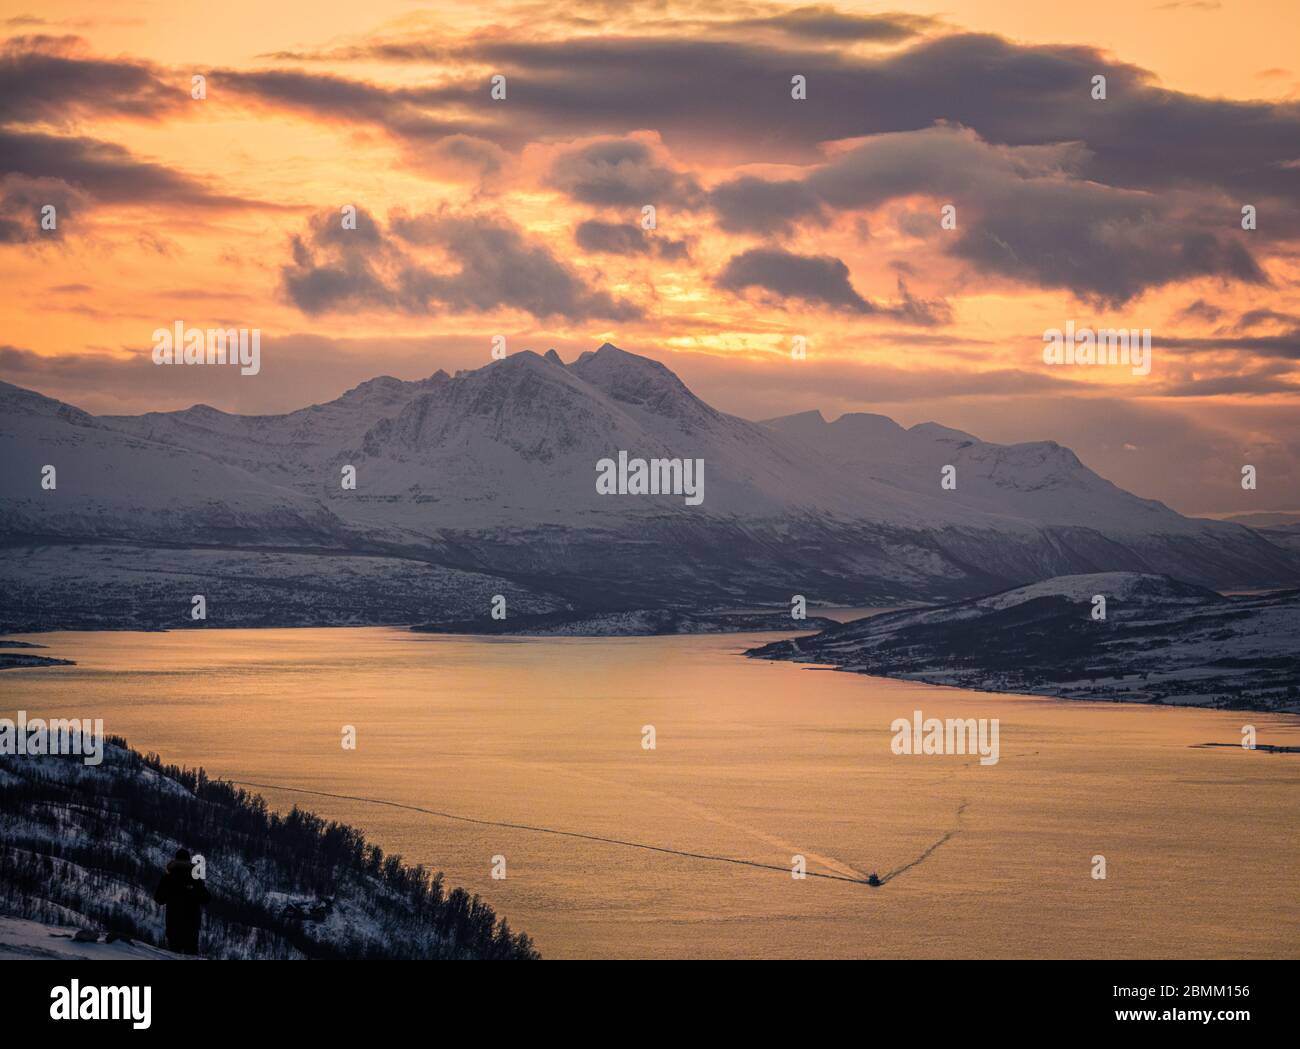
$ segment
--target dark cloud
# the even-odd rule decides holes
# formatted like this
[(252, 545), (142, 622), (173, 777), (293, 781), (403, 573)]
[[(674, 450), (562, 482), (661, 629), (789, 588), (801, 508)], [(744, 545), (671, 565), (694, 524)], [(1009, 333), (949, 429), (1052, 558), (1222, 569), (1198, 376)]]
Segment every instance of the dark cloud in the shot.
[[(1203, 275), (1260, 284), (1268, 279), (1241, 242), (1199, 211), (1203, 202), (1180, 193), (1157, 194), (1107, 186), (1082, 177), (1087, 152), (1076, 144), (1013, 147), (988, 144), (969, 129), (943, 125), (914, 132), (877, 135), (839, 153), (798, 181), (780, 180), (761, 187), (749, 176), (715, 188), (712, 197), (724, 227), (758, 233), (783, 229), (806, 217), (821, 221), (822, 211), (872, 208), (892, 199), (926, 195), (957, 207), (958, 224), (947, 250), (982, 271), (1038, 286), (1067, 288), (1080, 296), (1119, 304), (1152, 287)], [(936, 204), (929, 229), (939, 231), (939, 210)], [(906, 217), (914, 226), (920, 215)]]
[(849, 313), (886, 316), (912, 323), (927, 325), (948, 322), (948, 311), (944, 305), (913, 299), (900, 282), (901, 304), (893, 306), (881, 306), (866, 299), (851, 285), (848, 267), (839, 259), (829, 256), (805, 256), (771, 248), (757, 248), (748, 250), (731, 258), (715, 282), (719, 287), (737, 293), (756, 288), (782, 299), (795, 299)]
[[(1283, 169), (1300, 131), (1300, 108), (1294, 104), (1211, 100), (1158, 88), (1148, 71), (1115, 61), (1091, 46), (1022, 46), (993, 35), (957, 33), (923, 41), (900, 52), (875, 57), (736, 41), (603, 37), (542, 41), (494, 37), (459, 49), (460, 60), (498, 69), (518, 78), (509, 106), (527, 116), (543, 134), (620, 133), (626, 127), (654, 127), (674, 151), (691, 146), (743, 152), (760, 161), (810, 159), (819, 143), (894, 131), (918, 130), (944, 120), (972, 127), (987, 141), (1015, 146), (1083, 140), (1089, 149), (1088, 177), (1133, 186), (1209, 183), (1244, 191), (1293, 192), (1300, 183), (1300, 171)], [(479, 85), (448, 84), (435, 93), (445, 101), (481, 105)], [(792, 101), (789, 78), (794, 72), (808, 76), (808, 100)], [(1108, 77), (1108, 100), (1096, 102), (1089, 95), (1091, 77), (1099, 72)]]
[(932, 326), (951, 324), (953, 318), (950, 306), (943, 299), (921, 299), (912, 295), (900, 274), (897, 285), (898, 303), (884, 310), (896, 319), (905, 323)]
[(553, 256), (542, 243), (527, 239), (523, 232), (503, 218), (440, 213), (393, 219), (392, 231), (409, 244), (440, 247), (461, 267), (458, 272), (449, 275), (429, 274), (416, 283), (421, 291), (455, 309), (491, 310), (502, 306), (525, 310), (538, 318), (561, 317), (573, 321), (596, 317), (624, 320), (638, 317), (641, 311), (627, 302), (616, 300), (606, 293), (588, 288), (581, 278)]
[(75, 117), (101, 114), (152, 119), (172, 112), (191, 101), (188, 92), (166, 82), (152, 65), (124, 60), (99, 59), (81, 54), (83, 42), (76, 36), (26, 36), (8, 39), (0, 50), (0, 122), (65, 124)]
[[(709, 206), (723, 230), (773, 237), (895, 200), (920, 196), (958, 204), (960, 226), (932, 241), (977, 272), (1117, 305), (1160, 285), (1206, 276), (1262, 286), (1269, 278), (1253, 253), (1300, 234), (1299, 104), (1209, 99), (1161, 88), (1151, 74), (1088, 46), (1024, 46), (993, 35), (960, 32), (917, 38), (941, 27), (928, 19), (902, 15), (860, 15), (817, 4), (775, 14), (740, 8), (690, 38), (626, 34), (543, 39), (506, 28), (460, 40), (435, 36), (377, 39), (347, 48), (345, 57), (438, 62), (440, 80), (397, 87), (293, 69), (213, 72), (209, 84), (215, 97), (389, 133), (427, 167), (488, 179), (507, 168), (508, 149), (569, 136), (586, 140), (558, 154), (546, 176), (555, 188), (592, 207)], [(0, 119), (40, 119), (57, 125), (87, 111), (157, 117), (190, 104), (187, 92), (149, 64), (91, 58), (76, 38), (32, 36), (10, 41), (0, 55)], [(0, 128), (0, 175), (59, 180), (94, 203), (141, 202), (255, 207), (103, 141)], [(652, 128), (677, 155), (805, 163), (801, 177), (741, 176), (706, 191), (648, 135), (623, 136), (628, 128)], [(309, 260), (300, 265), (306, 302), (329, 301), (330, 291), (363, 286), (365, 270), (339, 274), (343, 259)], [(409, 286), (378, 272), (367, 297), (432, 302), (416, 266)], [(0, 200), (0, 239), (23, 238), (30, 198), (23, 192)], [(579, 234), (597, 251), (638, 252), (638, 243), (592, 225)], [(822, 274), (818, 283), (840, 309), (863, 311), (851, 282)], [(489, 101), (487, 70), (510, 74), (509, 102)], [(889, 51), (823, 47), (829, 41), (850, 39), (909, 44)], [(1260, 206), (1261, 229), (1244, 234), (1236, 219), (1243, 200)], [(788, 96), (791, 73), (809, 77), (809, 99), (797, 103)], [(1098, 71), (1108, 76), (1108, 99), (1094, 102), (1087, 89)], [(925, 212), (911, 205), (903, 227), (924, 233)], [(474, 298), (449, 284), (433, 282), (449, 301)], [(559, 312), (585, 309), (574, 291)], [(540, 282), (564, 285), (543, 265)], [(903, 303), (916, 317), (928, 307)]]
[[(746, 142), (766, 160), (781, 159), (770, 155), (808, 156), (814, 143), (837, 137), (836, 121), (823, 118), (826, 107), (792, 102), (790, 95), (790, 74), (802, 71), (827, 88), (821, 78), (843, 68), (845, 59), (821, 50), (711, 40), (622, 37), (584, 37), (567, 40), (483, 39), (459, 51), (459, 60), (507, 73), (513, 85), (509, 105), (516, 119), (525, 119), (542, 134), (575, 137), (623, 134), (628, 127), (658, 129), (673, 150), (693, 144), (716, 149)], [(445, 102), (470, 107), (480, 103), (479, 85), (457, 83), (444, 86), (438, 93)], [(857, 109), (842, 93), (836, 110)], [(789, 125), (779, 118), (783, 106), (789, 110)]]
[(1180, 218), (1140, 195), (1110, 190), (1092, 183), (1021, 184), (1017, 198), (1009, 194), (987, 203), (974, 226), (962, 234), (951, 251), (981, 271), (998, 273), (1024, 283), (1068, 289), (1081, 297), (1118, 306), (1151, 287), (1203, 276), (1214, 276), (1256, 285), (1268, 283), (1266, 275), (1241, 243), (1205, 229), (1188, 228)]
[[(102, 116), (156, 119), (173, 113), (191, 101), (188, 93), (166, 82), (153, 66), (126, 60), (105, 60), (86, 55), (84, 41), (74, 36), (26, 36), (9, 39), (0, 48), (0, 242), (10, 243), (62, 238), (72, 218), (94, 205), (146, 203), (161, 206), (237, 208), (266, 206), (219, 193), (200, 180), (155, 163), (140, 161), (120, 145), (85, 137), (58, 135), (16, 126), (38, 124), (61, 128), (83, 118)], [(48, 203), (56, 206), (59, 225), (55, 231), (40, 230), (35, 221), (38, 210)]]
[[(521, 132), (498, 126), (486, 118), (470, 119), (445, 111), (449, 103), (446, 91), (435, 88), (392, 88), (332, 75), (290, 70), (241, 71), (226, 69), (210, 74), (210, 96), (214, 88), (262, 106), (291, 111), (327, 122), (353, 123), (382, 128), (408, 144), (423, 145), (445, 137), (462, 135), (497, 144), (522, 142)], [(486, 82), (478, 102), (487, 98)]]
[[(936, 19), (921, 15), (894, 13), (867, 15), (844, 12), (826, 4), (804, 6), (776, 14), (749, 17), (685, 18), (665, 17), (658, 11), (652, 25), (656, 33), (744, 40), (752, 38), (755, 32), (773, 34), (820, 44), (838, 44), (844, 41), (888, 43), (900, 42), (941, 26)], [(443, 41), (420, 37), (396, 37), (316, 50), (278, 51), (258, 56), (274, 60), (336, 62), (447, 63), (462, 52)], [(556, 11), (553, 7), (517, 10), (524, 17), (544, 17), (551, 25), (593, 29), (611, 13), (627, 14), (628, 4), (620, 2), (609, 13), (602, 10), (598, 16), (582, 16)]]
[(1222, 310), (1217, 306), (1199, 297), (1178, 312), (1178, 320), (1196, 320), (1208, 323), (1216, 322), (1222, 314)]
[(270, 205), (220, 193), (199, 179), (158, 164), (138, 159), (120, 145), (88, 137), (56, 134), (19, 125), (65, 126), (84, 118), (108, 116), (156, 119), (166, 117), (193, 103), (187, 91), (168, 83), (154, 66), (133, 61), (100, 59), (86, 54), (84, 41), (74, 36), (21, 36), (4, 42), (0, 54), (0, 241), (31, 241), (32, 212), (47, 203), (57, 206), (60, 226), (55, 236), (63, 235), (63, 221), (90, 206), (145, 203), (160, 207), (262, 208)]
[[(1161, 88), (1149, 72), (1087, 46), (1021, 45), (991, 34), (957, 33), (926, 37), (900, 50), (874, 55), (804, 44), (873, 24), (864, 18), (819, 5), (758, 20), (785, 27), (779, 38), (743, 31), (753, 18), (716, 22), (718, 34), (731, 27), (738, 39), (603, 35), (541, 40), (532, 33), (504, 31), (452, 43), (429, 37), (381, 40), (349, 48), (346, 57), (373, 58), (377, 47), (394, 60), (431, 61), (456, 74), (429, 86), (388, 87), (295, 69), (212, 74), (225, 91), (324, 120), (364, 123), (413, 142), (463, 133), (513, 149), (531, 140), (625, 134), (628, 127), (656, 129), (672, 151), (768, 162), (817, 160), (821, 143), (928, 128), (941, 120), (971, 128), (987, 143), (1019, 147), (1081, 142), (1079, 177), (1107, 185), (1139, 189), (1212, 187), (1246, 204), (1269, 200), (1293, 223), (1300, 192), (1300, 168), (1292, 163), (1300, 129), (1300, 103), (1210, 99)], [(509, 101), (490, 102), (486, 70), (509, 74)], [(808, 100), (790, 99), (790, 75), (808, 77)], [(1098, 102), (1090, 97), (1091, 77), (1107, 76), (1108, 98)], [(906, 16), (884, 15), (879, 27), (908, 27)]]
[(1300, 393), (1300, 374), (1295, 361), (1283, 358), (1263, 359), (1252, 356), (1233, 355), (1229, 356), (1215, 355), (1213, 359), (1195, 361), (1177, 360), (1168, 362), (1162, 370), (1168, 374), (1157, 390), (1161, 396), (1184, 398), (1193, 397), (1258, 397), (1271, 395)]
[[(654, 127), (673, 148), (749, 152), (761, 160), (808, 159), (823, 141), (859, 139), (798, 179), (766, 180), (747, 175), (714, 188), (707, 197), (721, 227), (732, 232), (787, 235), (799, 224), (824, 224), (830, 211), (866, 208), (893, 198), (928, 192), (958, 199), (970, 208), (947, 250), (984, 271), (1037, 286), (1066, 288), (1085, 298), (1121, 304), (1151, 287), (1205, 275), (1260, 285), (1268, 279), (1230, 220), (1239, 196), (1271, 201), (1269, 230), (1256, 244), (1300, 230), (1300, 175), (1288, 143), (1300, 140), (1300, 108), (1293, 104), (1227, 102), (1162, 90), (1147, 72), (1085, 47), (1023, 46), (989, 35), (951, 33), (881, 57), (732, 40), (601, 37), (547, 41), (486, 38), (455, 48), (456, 60), (505, 71), (513, 78), (508, 113), (534, 128), (536, 137)], [(623, 138), (585, 144), (556, 158), (550, 183), (585, 204), (610, 207), (670, 201), (694, 207), (702, 195), (691, 176), (671, 167), (642, 140)], [(313, 104), (337, 115), (366, 113), (403, 137), (458, 133), (466, 113), (485, 119), (485, 85), (463, 82), (392, 91), (294, 72), (295, 94), (279, 89), (279, 99)], [(789, 100), (787, 70), (802, 71), (811, 78), (808, 102)], [(1087, 89), (1098, 70), (1108, 77), (1108, 99), (1094, 102)], [(483, 138), (501, 143), (509, 136), (501, 125), (486, 123)], [(812, 25), (830, 9), (799, 15)]]
[(850, 40), (856, 41), (897, 42), (914, 36), (937, 25), (936, 21), (928, 17), (894, 13), (878, 15), (859, 15), (842, 12), (829, 5), (811, 5), (790, 10), (775, 16), (724, 23), (723, 28), (744, 31), (754, 29), (777, 29), (791, 36), (832, 43)]
[[(332, 120), (377, 124), (403, 139), (466, 133), (512, 148), (528, 140), (625, 134), (628, 127), (656, 129), (673, 152), (770, 162), (818, 160), (821, 143), (893, 132), (919, 131), (942, 121), (971, 128), (987, 143), (1017, 147), (1080, 143), (1078, 177), (1107, 185), (1137, 189), (1214, 188), (1243, 203), (1275, 202), (1279, 218), (1294, 222), (1300, 182), (1293, 144), (1300, 139), (1300, 103), (1215, 100), (1161, 88), (1150, 73), (1088, 46), (1022, 45), (989, 34), (955, 33), (923, 39), (901, 50), (875, 55), (805, 46), (796, 39), (675, 39), (630, 35), (541, 40), (502, 32), (447, 47), (445, 41), (408, 41), (407, 48), (436, 47), (441, 67), (475, 71), (424, 87), (384, 88), (345, 78), (294, 71), (222, 74), (228, 90)], [(509, 101), (490, 103), (485, 69), (509, 74)], [(786, 13), (787, 24), (828, 25), (829, 8), (818, 15)], [(808, 100), (790, 98), (790, 75), (808, 77)], [(1091, 77), (1107, 76), (1108, 99), (1097, 102), (1090, 97)]]
[[(358, 208), (356, 229), (344, 229), (341, 214), (323, 211), (310, 219), (308, 233), (293, 237), (291, 248), (292, 262), (282, 267), (281, 276), (288, 297), (305, 314), (319, 314), (357, 306), (373, 308), (404, 309), (408, 312), (420, 312), (421, 303), (400, 301), (401, 274), (414, 267), (389, 245), (372, 216)], [(396, 279), (385, 277), (394, 272)]]
[(638, 224), (605, 222), (597, 220), (588, 220), (579, 224), (575, 231), (575, 243), (588, 252), (621, 255), (653, 255), (668, 260), (676, 260), (688, 258), (688, 245), (684, 241), (649, 235)]
[(872, 313), (876, 309), (856, 291), (850, 283), (848, 267), (840, 260), (829, 256), (805, 256), (774, 249), (751, 249), (731, 258), (715, 283), (721, 288), (738, 293), (751, 288), (758, 288), (784, 298), (795, 298), (841, 310), (862, 313)]
[[(292, 262), (282, 268), (282, 279), (289, 298), (305, 313), (316, 314), (354, 307), (385, 309), (420, 314), (446, 309), (457, 311), (486, 311), (500, 308), (519, 309), (539, 318), (558, 317), (573, 321), (596, 317), (623, 320), (640, 316), (638, 307), (590, 287), (543, 246), (501, 217), (449, 213), (392, 216), (386, 233), (368, 213), (358, 209), (357, 230), (344, 230), (339, 212), (325, 212), (311, 219), (307, 233), (292, 240)], [(449, 272), (430, 268), (417, 255), (414, 249), (436, 249), (456, 267)]]
[(1242, 313), (1231, 330), (1239, 333), (1248, 331), (1258, 327), (1269, 326), (1280, 326), (1294, 328), (1300, 325), (1300, 316), (1293, 314), (1264, 308), (1247, 311)]
[(1248, 353), (1266, 357), (1274, 357), (1300, 361), (1300, 326), (1280, 334), (1259, 336), (1240, 336), (1182, 337), (1153, 334), (1152, 347), (1164, 347), (1196, 352), (1225, 352)]
[(803, 181), (793, 180), (769, 181), (752, 176), (742, 176), (715, 187), (709, 194), (709, 202), (721, 227), (730, 232), (752, 232), (765, 234), (788, 233), (800, 222), (825, 223), (827, 218), (825, 207), (815, 191)]
[[(385, 122), (411, 103), (401, 90), (382, 87), (364, 82), (326, 74), (306, 73), (294, 70), (241, 71), (227, 69), (214, 72), (211, 76), (212, 84), (226, 91), (290, 110), (301, 110), (341, 121)], [(449, 133), (457, 128), (446, 124), (443, 130)]]
[(1179, 397), (1256, 396), (1284, 393), (1293, 394), (1300, 393), (1300, 383), (1289, 379), (1284, 375), (1273, 374), (1263, 370), (1257, 370), (1247, 374), (1215, 376), (1188, 380), (1165, 385), (1160, 390), (1162, 396)]
[(626, 206), (639, 208), (648, 204), (658, 207), (669, 204), (685, 207), (697, 207), (701, 198), (701, 190), (693, 177), (677, 172), (658, 159), (647, 143), (635, 138), (615, 138), (586, 143), (557, 155), (552, 163), (547, 180), (549, 185), (577, 201), (599, 207)]
[[(200, 180), (157, 164), (138, 160), (123, 147), (96, 139), (11, 130), (0, 126), (0, 171), (7, 205), (12, 186), (23, 183), (26, 187), (16, 202), (23, 206), (46, 202), (58, 204), (60, 196), (69, 208), (81, 200), (96, 204), (148, 204), (152, 206), (230, 209), (276, 207), (259, 201), (222, 194)], [(52, 195), (49, 199), (39, 200), (41, 191)]]
[(454, 134), (438, 140), (417, 154), (418, 158), (428, 163), (439, 173), (457, 173), (471, 176), (480, 180), (490, 179), (500, 173), (507, 164), (508, 154), (495, 143), (466, 134)]
[(258, 58), (282, 61), (323, 61), (336, 62), (359, 61), (377, 61), (398, 63), (413, 62), (448, 62), (453, 56), (452, 48), (446, 43), (416, 40), (396, 40), (392, 41), (377, 41), (320, 50), (283, 50), (260, 54)]
[[(0, 243), (28, 243), (46, 240), (62, 240), (69, 227), (86, 203), (85, 195), (61, 180), (9, 174), (0, 177)], [(43, 209), (48, 205), (55, 209), (53, 214), (55, 229), (42, 228)]]

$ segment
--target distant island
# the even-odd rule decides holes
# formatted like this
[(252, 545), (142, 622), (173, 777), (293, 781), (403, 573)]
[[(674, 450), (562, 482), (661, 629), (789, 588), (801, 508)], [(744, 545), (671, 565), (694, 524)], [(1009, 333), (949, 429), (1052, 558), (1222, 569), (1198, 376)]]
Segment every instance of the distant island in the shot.
[(0, 653), (0, 670), (9, 669), (28, 668), (67, 665), (75, 665), (75, 661), (55, 658), (38, 656), (22, 653)]
[[(0, 651), (0, 670), (48, 666), (75, 665), (74, 661), (63, 659), (33, 655), (29, 652), (8, 652)], [(0, 649), (13, 648), (30, 650), (46, 647), (35, 643), (0, 638)]]
[[(813, 636), (775, 642), (747, 651), (752, 657), (831, 665), (844, 670), (977, 690), (1029, 694), (1080, 700), (1141, 702), (1300, 714), (1300, 590), (1230, 597), (1164, 576), (1138, 573), (1099, 573), (1059, 577), (979, 598), (928, 608), (897, 611), (839, 624)], [(1097, 595), (1106, 598), (1104, 619), (1092, 618)]]

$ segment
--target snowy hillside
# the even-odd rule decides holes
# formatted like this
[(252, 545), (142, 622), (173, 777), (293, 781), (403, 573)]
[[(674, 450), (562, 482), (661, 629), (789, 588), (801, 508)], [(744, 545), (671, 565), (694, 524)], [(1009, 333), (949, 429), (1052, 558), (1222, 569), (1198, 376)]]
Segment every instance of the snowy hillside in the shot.
[(1238, 515), (1230, 519), (1232, 522), (1248, 526), (1255, 530), (1272, 543), (1300, 555), (1300, 513), (1257, 513)]
[[(471, 371), (408, 382), (380, 376), (329, 402), (279, 416), (237, 416), (204, 406), (132, 417), (95, 417), (27, 391), (0, 383), (0, 539), (28, 550), (44, 541), (77, 542), (85, 550), (110, 542), (169, 548), (182, 578), (194, 572), (187, 551), (210, 546), (242, 559), (252, 550), (297, 551), (314, 558), (375, 555), (509, 580), (557, 608), (621, 609), (672, 606), (693, 609), (787, 602), (797, 592), (815, 602), (872, 604), (965, 597), (1051, 576), (1100, 571), (1156, 572), (1219, 588), (1300, 583), (1300, 558), (1240, 524), (1192, 519), (1121, 490), (1084, 467), (1072, 452), (1050, 441), (1002, 447), (932, 423), (905, 429), (881, 416), (849, 415), (829, 424), (815, 412), (757, 424), (718, 411), (698, 399), (663, 365), (606, 344), (566, 365), (555, 353), (521, 352)], [(690, 506), (682, 495), (600, 495), (595, 464), (622, 451), (633, 457), (703, 460), (703, 502)], [(16, 626), (58, 624), (56, 595), (32, 572), (22, 582), (27, 611), (0, 604), (0, 621)], [(365, 581), (352, 594), (358, 615), (377, 621)], [(483, 614), (478, 599), (446, 610), (445, 622)], [(40, 488), (41, 469), (58, 467), (57, 490)], [(956, 489), (940, 488), (943, 467), (956, 467)], [(356, 490), (341, 486), (344, 467), (356, 468)]]
[[(506, 579), (408, 558), (300, 551), (178, 549), (121, 544), (54, 544), (11, 546), (0, 561), (0, 633), (49, 628), (78, 629), (162, 628), (195, 624), (188, 618), (193, 594), (208, 597), (206, 625), (214, 627), (249, 626), (353, 626), (433, 621), (487, 614), (495, 594), (503, 595), (512, 616), (563, 610), (567, 604), (552, 595)], [(42, 657), (6, 655), (0, 641), (0, 665), (45, 665)]]
[(194, 770), (182, 770), (132, 752), (119, 740), (105, 745), (103, 764), (88, 767), (77, 757), (0, 755), (0, 914), (30, 922), (76, 928), (107, 942), (78, 944), (37, 934), (29, 923), (0, 923), (0, 956), (95, 951), (111, 957), (132, 946), (136, 955), (163, 944), (164, 914), (152, 896), (167, 862), (181, 844), (204, 858), (211, 901), (205, 909), (199, 954), (214, 958), (529, 958), (536, 955), (528, 938), (512, 932), (479, 897), (443, 886), (442, 877), (387, 856), (350, 826), (327, 822), (296, 808), (286, 815), (269, 813), (265, 800)]
[[(169, 543), (258, 532), (265, 544), (294, 543), (340, 533), (343, 527), (322, 505), (207, 455), (140, 438), (57, 402), (0, 382), (0, 441), (5, 465), (0, 472), (0, 499), (4, 513), (3, 530), (8, 535), (56, 535), (115, 536)], [(55, 467), (55, 487), (49, 491), (41, 487), (42, 471), (47, 464)]]
[(0, 960), (186, 960), (184, 956), (150, 945), (115, 936), (105, 938), (76, 927), (52, 925), (0, 915)]

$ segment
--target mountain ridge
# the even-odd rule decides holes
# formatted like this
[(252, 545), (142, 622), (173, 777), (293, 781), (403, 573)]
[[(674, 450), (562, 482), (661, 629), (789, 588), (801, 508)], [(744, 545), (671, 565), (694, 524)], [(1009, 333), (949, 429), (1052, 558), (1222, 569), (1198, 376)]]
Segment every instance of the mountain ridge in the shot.
[[(1051, 440), (1000, 446), (932, 422), (905, 429), (885, 416), (850, 412), (829, 423), (815, 410), (753, 423), (704, 403), (666, 365), (606, 343), (566, 364), (553, 352), (520, 351), (478, 368), (407, 381), (378, 375), (327, 401), (278, 415), (238, 415), (203, 406), (131, 416), (97, 416), (11, 384), (0, 384), (0, 446), (0, 542), (187, 544), (237, 551), (272, 547), (401, 558), (508, 579), (554, 597), (553, 608), (718, 608), (787, 603), (795, 592), (828, 604), (880, 604), (968, 597), (1051, 576), (1110, 570), (1164, 573), (1218, 588), (1300, 583), (1300, 557), (1243, 525), (1192, 518), (1121, 489), (1084, 466), (1072, 450)], [(594, 483), (597, 462), (624, 449), (633, 457), (703, 460), (706, 497), (698, 507), (672, 496), (601, 496)], [(40, 470), (48, 462), (59, 466), (58, 490), (41, 490)], [(343, 489), (339, 478), (347, 465), (356, 468), (356, 490)], [(945, 466), (956, 467), (956, 489), (939, 485)]]

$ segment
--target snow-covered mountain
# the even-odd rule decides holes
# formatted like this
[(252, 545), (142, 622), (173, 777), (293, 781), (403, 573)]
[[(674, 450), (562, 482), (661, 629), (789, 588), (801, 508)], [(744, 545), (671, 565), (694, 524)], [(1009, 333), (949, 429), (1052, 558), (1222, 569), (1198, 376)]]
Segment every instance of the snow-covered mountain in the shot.
[[(906, 429), (881, 416), (847, 415), (830, 424), (813, 412), (757, 424), (718, 411), (698, 399), (666, 366), (607, 344), (566, 365), (555, 353), (521, 352), (478, 369), (411, 382), (380, 376), (330, 402), (275, 416), (236, 416), (202, 405), (175, 412), (96, 417), (28, 391), (0, 383), (0, 536), (9, 541), (131, 542), (180, 548), (289, 549), (320, 555), (384, 555), (505, 578), (578, 607), (720, 607), (807, 595), (811, 602), (875, 603), (968, 596), (1066, 573), (1122, 570), (1164, 573), (1211, 586), (1262, 586), (1300, 582), (1300, 559), (1240, 525), (1189, 518), (1107, 483), (1054, 442), (1000, 446), (930, 423)], [(597, 462), (622, 450), (632, 457), (698, 459), (704, 462), (704, 500), (689, 506), (681, 495), (600, 495), (596, 488)], [(58, 468), (57, 490), (39, 486), (45, 463)], [(342, 489), (341, 470), (356, 467), (357, 490)], [(956, 467), (955, 491), (940, 486), (941, 469)]]

